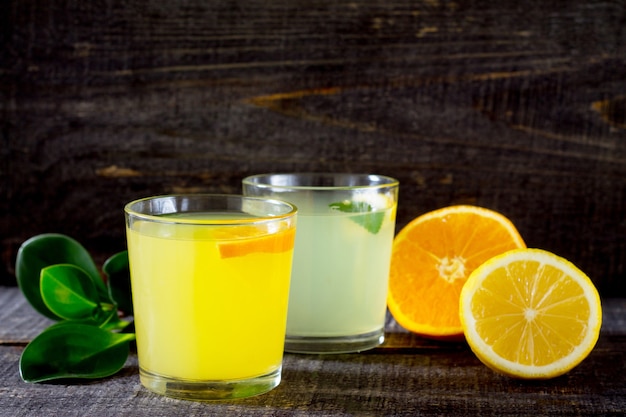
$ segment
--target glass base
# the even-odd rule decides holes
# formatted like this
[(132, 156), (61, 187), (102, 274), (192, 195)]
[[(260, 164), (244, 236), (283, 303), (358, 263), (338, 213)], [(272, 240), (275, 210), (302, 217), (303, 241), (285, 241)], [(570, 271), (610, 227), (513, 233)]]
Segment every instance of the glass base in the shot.
[(158, 394), (173, 398), (196, 401), (209, 401), (224, 400), (249, 397), (265, 393), (278, 386), (281, 380), (281, 367), (270, 373), (247, 379), (223, 380), (185, 380), (161, 376), (145, 370), (140, 367), (140, 381), (145, 388)]
[(292, 353), (324, 354), (356, 353), (374, 348), (383, 343), (384, 339), (384, 328), (379, 330), (363, 334), (357, 335), (334, 337), (318, 337), (294, 336), (286, 335), (284, 351)]

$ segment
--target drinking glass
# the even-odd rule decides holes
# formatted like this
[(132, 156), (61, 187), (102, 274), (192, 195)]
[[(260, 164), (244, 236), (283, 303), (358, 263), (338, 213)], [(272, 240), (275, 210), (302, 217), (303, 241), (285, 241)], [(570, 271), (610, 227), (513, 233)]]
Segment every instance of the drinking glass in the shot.
[(296, 222), (295, 206), (282, 201), (230, 195), (170, 195), (144, 198), (125, 205), (126, 226), (141, 384), (150, 390), (166, 396), (194, 400), (214, 400), (253, 396), (270, 390), (280, 383), (288, 298)]
[(301, 353), (343, 353), (363, 351), (377, 346), (383, 342), (388, 280), (399, 184), (396, 179), (380, 175), (321, 173), (281, 173), (253, 175), (243, 180), (243, 195), (270, 197), (292, 202), (298, 209), (298, 229), (295, 246), (285, 345), (285, 351)]

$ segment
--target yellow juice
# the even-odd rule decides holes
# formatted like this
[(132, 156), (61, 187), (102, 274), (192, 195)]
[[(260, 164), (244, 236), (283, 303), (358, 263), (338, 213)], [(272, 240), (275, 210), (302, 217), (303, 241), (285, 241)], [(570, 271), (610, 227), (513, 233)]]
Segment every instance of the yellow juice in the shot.
[[(242, 379), (270, 373), (281, 366), (285, 332), (287, 305), (295, 228), (285, 228), (281, 230), (258, 230), (256, 225), (238, 226), (217, 226), (165, 223), (137, 220), (127, 228), (139, 365), (142, 371), (170, 378), (192, 380), (223, 380)], [(206, 214), (197, 216), (208, 220), (216, 215)]]

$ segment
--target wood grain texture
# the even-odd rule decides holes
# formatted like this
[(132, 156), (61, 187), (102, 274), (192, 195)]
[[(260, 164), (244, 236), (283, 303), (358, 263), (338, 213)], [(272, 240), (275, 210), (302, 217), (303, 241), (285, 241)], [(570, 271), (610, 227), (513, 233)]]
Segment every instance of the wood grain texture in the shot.
[(143, 416), (252, 416), (416, 416), (423, 415), (464, 416), (625, 415), (626, 406), (626, 299), (610, 298), (603, 305), (604, 322), (598, 344), (582, 363), (564, 376), (545, 381), (520, 381), (497, 375), (479, 362), (465, 344), (429, 341), (409, 333), (390, 318), (386, 326), (386, 342), (382, 347), (360, 354), (330, 355), (307, 355), (285, 354), (283, 366), (283, 381), (275, 390), (254, 398), (210, 404), (174, 400), (152, 394), (140, 385), (137, 358), (133, 351), (122, 370), (112, 377), (93, 381), (63, 381), (52, 384), (26, 384), (19, 378), (19, 358), (26, 343), (50, 324), (29, 306), (17, 288), (0, 288), (0, 412), (2, 416)]
[(487, 1), (461, 0), (311, 1), (263, 0), (219, 1), (53, 0), (6, 1), (0, 3), (0, 206), (1, 282), (12, 282), (14, 256), (20, 243), (34, 234), (53, 231), (70, 234), (91, 249), (99, 261), (125, 247), (122, 208), (130, 200), (149, 195), (178, 192), (239, 192), (242, 176), (269, 171), (363, 171), (396, 176), (401, 183), (398, 229), (420, 213), (448, 205), (468, 202), (501, 211), (515, 222), (529, 246), (550, 250), (573, 261), (595, 281), (604, 296), (625, 296), (626, 288), (626, 4), (622, 1)]

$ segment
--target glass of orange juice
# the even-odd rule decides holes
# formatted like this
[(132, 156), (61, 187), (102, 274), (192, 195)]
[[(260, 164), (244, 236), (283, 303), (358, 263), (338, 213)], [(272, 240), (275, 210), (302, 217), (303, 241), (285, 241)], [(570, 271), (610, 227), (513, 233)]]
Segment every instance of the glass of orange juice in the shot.
[(248, 397), (269, 391), (280, 383), (291, 268), (296, 226), (296, 208), (289, 203), (268, 199), (230, 195), (207, 195), (156, 196), (130, 202), (125, 207), (126, 227), (141, 384), (150, 390), (166, 396), (200, 401)]
[(280, 199), (295, 204), (298, 209), (298, 222), (286, 333), (285, 351), (298, 353), (346, 353), (362, 351), (376, 347), (383, 342), (391, 251), (394, 234), (399, 182), (393, 178), (379, 175), (327, 173), (279, 173), (254, 175), (243, 179), (243, 195)]

